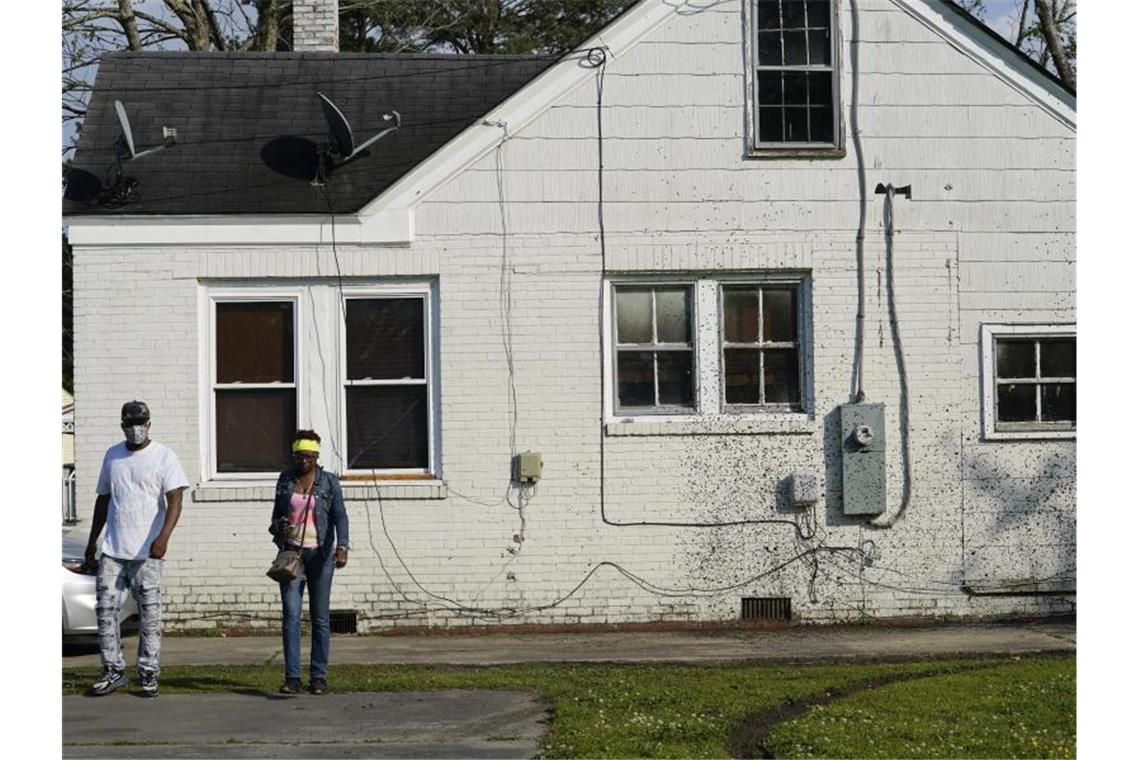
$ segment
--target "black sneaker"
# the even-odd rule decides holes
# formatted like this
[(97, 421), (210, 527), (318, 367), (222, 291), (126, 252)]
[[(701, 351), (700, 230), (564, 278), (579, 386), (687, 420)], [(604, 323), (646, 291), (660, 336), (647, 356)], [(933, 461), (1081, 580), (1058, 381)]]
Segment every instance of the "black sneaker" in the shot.
[(300, 694), (303, 690), (303, 686), (301, 680), (298, 678), (287, 678), (279, 689), (279, 693), (286, 694)]
[(93, 696), (103, 696), (111, 693), (127, 684), (128, 680), (124, 672), (109, 669), (104, 671), (97, 681), (94, 683), (89, 692)]
[(157, 673), (150, 671), (142, 671), (139, 673), (141, 688), (144, 696), (149, 697), (158, 697), (158, 677)]
[(326, 693), (328, 689), (327, 681), (323, 678), (313, 678), (310, 683), (308, 691), (314, 695), (322, 695)]

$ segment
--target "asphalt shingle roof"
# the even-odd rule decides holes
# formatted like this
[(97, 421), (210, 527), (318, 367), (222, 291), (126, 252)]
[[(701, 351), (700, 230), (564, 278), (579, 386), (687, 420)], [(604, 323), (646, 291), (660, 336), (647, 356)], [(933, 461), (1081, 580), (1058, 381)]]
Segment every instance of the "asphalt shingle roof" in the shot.
[[(149, 52), (111, 54), (102, 59), (76, 153), (64, 207), (65, 215), (111, 214), (156, 215), (325, 213), (329, 209), (324, 193), (310, 186), (316, 143), (328, 140), (328, 132), (316, 91), (330, 97), (350, 121), (357, 145), (387, 126), (380, 115), (393, 109), (401, 113), (402, 127), (371, 147), (371, 154), (338, 170), (326, 187), (337, 212), (354, 212), (554, 62), (554, 56), (462, 56), (329, 53), (227, 53)], [(123, 164), (125, 176), (137, 179), (138, 199), (110, 209), (90, 196), (100, 183), (106, 185), (120, 128), (113, 104), (117, 98), (126, 107), (137, 152), (162, 143), (162, 126), (177, 128), (176, 146)]]

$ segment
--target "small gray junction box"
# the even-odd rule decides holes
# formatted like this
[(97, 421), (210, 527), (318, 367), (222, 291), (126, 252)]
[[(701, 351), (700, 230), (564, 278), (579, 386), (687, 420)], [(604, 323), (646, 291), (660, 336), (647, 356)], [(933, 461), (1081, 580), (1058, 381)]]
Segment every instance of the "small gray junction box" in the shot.
[(517, 454), (515, 460), (515, 480), (522, 483), (534, 483), (541, 479), (542, 475), (543, 463), (541, 454), (537, 452), (529, 451)]
[(842, 501), (844, 515), (878, 515), (885, 511), (886, 494), (885, 479), (885, 416), (883, 403), (856, 403), (840, 405), (843, 494)]

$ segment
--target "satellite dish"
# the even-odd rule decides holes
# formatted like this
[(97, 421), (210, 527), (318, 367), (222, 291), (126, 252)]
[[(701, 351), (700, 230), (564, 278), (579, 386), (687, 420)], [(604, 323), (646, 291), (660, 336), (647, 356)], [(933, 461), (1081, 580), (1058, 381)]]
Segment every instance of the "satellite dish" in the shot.
[(392, 125), (374, 135), (359, 145), (356, 145), (349, 121), (331, 99), (317, 91), (328, 127), (331, 141), (328, 148), (339, 158), (328, 167), (330, 171), (367, 154), (367, 149), (387, 134), (399, 129), (401, 121), (399, 113), (391, 110), (381, 115), (384, 122), (392, 122)]
[(126, 110), (121, 101), (115, 99), (114, 104), (118, 117), (121, 129), (120, 144), (126, 148), (126, 153), (121, 157), (127, 160), (133, 160), (159, 151), (172, 146), (176, 140), (177, 134), (175, 129), (163, 127), (163, 136), (166, 141), (161, 145), (141, 151), (137, 151)]

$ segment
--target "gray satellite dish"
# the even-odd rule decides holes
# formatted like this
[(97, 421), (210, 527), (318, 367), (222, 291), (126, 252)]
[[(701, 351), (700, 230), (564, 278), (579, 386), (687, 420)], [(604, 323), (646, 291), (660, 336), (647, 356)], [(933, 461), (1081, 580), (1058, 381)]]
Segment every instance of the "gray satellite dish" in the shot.
[(157, 152), (173, 145), (176, 138), (176, 130), (167, 127), (163, 127), (164, 137), (167, 141), (163, 144), (140, 152), (136, 150), (133, 135), (125, 108), (120, 100), (115, 100), (114, 104), (120, 124), (122, 141), (127, 149), (126, 160), (133, 160)]
[(384, 122), (393, 122), (392, 125), (374, 135), (359, 145), (355, 144), (351, 127), (343, 112), (326, 96), (317, 91), (329, 130), (333, 151), (339, 158), (331, 168), (336, 168), (364, 155), (367, 148), (389, 133), (399, 129), (401, 120), (398, 112), (390, 111), (381, 115)]

